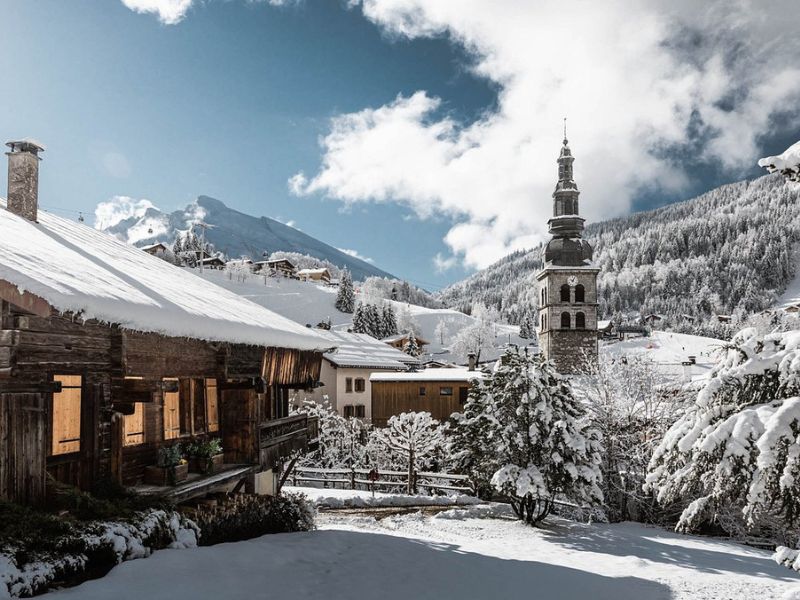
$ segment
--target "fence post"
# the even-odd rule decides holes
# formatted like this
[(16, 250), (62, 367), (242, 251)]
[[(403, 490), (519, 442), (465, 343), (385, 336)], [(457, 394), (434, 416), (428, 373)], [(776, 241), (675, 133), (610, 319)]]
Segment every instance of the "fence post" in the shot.
[(352, 490), (356, 490), (355, 473), (355, 469), (351, 467), (350, 480), (350, 489)]

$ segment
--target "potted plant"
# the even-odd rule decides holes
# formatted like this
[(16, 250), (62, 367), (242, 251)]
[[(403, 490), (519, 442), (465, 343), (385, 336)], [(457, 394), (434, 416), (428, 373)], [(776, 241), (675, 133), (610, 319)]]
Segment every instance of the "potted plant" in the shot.
[(173, 486), (188, 479), (188, 466), (187, 462), (183, 457), (183, 453), (179, 443), (173, 445), (159, 448), (158, 452), (157, 465), (145, 467), (145, 482), (153, 485), (164, 486), (168, 485)]
[(223, 448), (219, 437), (205, 440), (197, 440), (188, 446), (187, 451), (189, 458), (189, 471), (205, 474), (211, 474), (219, 470), (222, 466), (224, 462)]

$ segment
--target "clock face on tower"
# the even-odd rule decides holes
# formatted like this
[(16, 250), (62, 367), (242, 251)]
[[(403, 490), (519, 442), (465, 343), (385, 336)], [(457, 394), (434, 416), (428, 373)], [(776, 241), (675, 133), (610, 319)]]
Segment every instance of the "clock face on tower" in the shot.
[(573, 275), (568, 277), (567, 282), (569, 286), (574, 287), (577, 285), (578, 281), (577, 277)]

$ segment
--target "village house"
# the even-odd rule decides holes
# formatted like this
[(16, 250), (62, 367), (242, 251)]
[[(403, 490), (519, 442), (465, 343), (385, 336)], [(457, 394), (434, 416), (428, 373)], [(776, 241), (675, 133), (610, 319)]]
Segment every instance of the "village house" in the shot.
[(255, 272), (260, 273), (265, 271), (269, 272), (273, 272), (288, 278), (292, 278), (296, 276), (297, 270), (294, 264), (287, 259), (274, 259), (272, 260), (268, 260), (258, 261), (254, 263)]
[(311, 269), (302, 269), (297, 272), (297, 275), (300, 280), (307, 281), (314, 281), (326, 283), (330, 283), (331, 279), (331, 274), (327, 268), (315, 268)]
[(296, 401), (309, 400), (321, 402), (326, 398), (332, 407), (342, 416), (359, 418), (369, 422), (372, 418), (372, 387), (370, 378), (373, 373), (406, 371), (419, 365), (418, 359), (393, 348), (366, 334), (353, 333), (337, 331), (320, 331), (335, 349), (324, 354), (320, 375), (320, 382), (322, 386), (315, 388), (312, 392), (300, 391), (295, 394)]
[(483, 377), (483, 372), (474, 369), (474, 365), (469, 367), (445, 368), (430, 368), (417, 371), (373, 373), (369, 378), (372, 385), (371, 414), (371, 422), (378, 427), (385, 427), (391, 417), (406, 412), (429, 412), (436, 420), (447, 421), (453, 413), (462, 411), (467, 399), (472, 382)]
[[(402, 351), (408, 343), (409, 339), (409, 333), (405, 332), (388, 337), (381, 340), (382, 342), (398, 349)], [(420, 353), (424, 353), (424, 347), (429, 345), (430, 342), (420, 337), (415, 337), (416, 342)]]
[(193, 475), (185, 482), (169, 488), (148, 486), (146, 491), (170, 494), (179, 501), (221, 486), (237, 486), (258, 493), (271, 493), (281, 461), (316, 437), (315, 423), (303, 414), (289, 415), (289, 390), (316, 386), (323, 352), (331, 348), (330, 340), (237, 295), (92, 228), (38, 210), (38, 173), (41, 145), (25, 140), (10, 143), (8, 201), (0, 200), (0, 499), (35, 504), (46, 502), (47, 478), (90, 491), (107, 479), (128, 486), (141, 486), (148, 467), (156, 465), (159, 449), (186, 441), (220, 437), (224, 451), (223, 466), (211, 476)]
[(162, 259), (165, 259), (172, 251), (164, 244), (160, 242), (157, 243), (140, 247), (141, 250), (147, 253)]

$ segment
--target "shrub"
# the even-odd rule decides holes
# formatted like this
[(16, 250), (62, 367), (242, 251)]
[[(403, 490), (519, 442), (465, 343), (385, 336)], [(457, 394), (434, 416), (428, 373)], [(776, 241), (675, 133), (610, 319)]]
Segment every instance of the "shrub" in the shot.
[(226, 498), (215, 506), (201, 506), (185, 512), (200, 528), (200, 545), (205, 546), (248, 539), (271, 533), (307, 531), (314, 529), (315, 509), (303, 494), (287, 494), (275, 497), (242, 494)]

